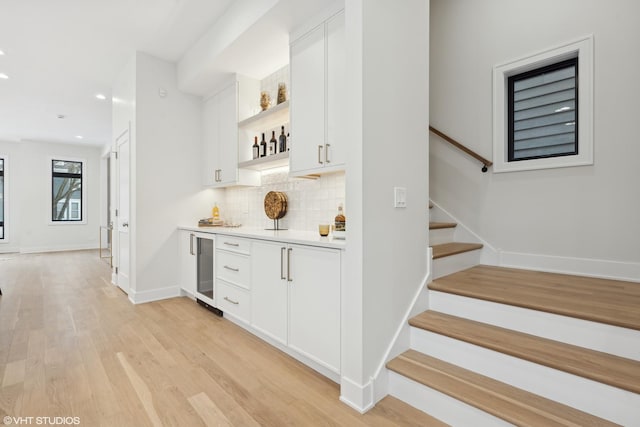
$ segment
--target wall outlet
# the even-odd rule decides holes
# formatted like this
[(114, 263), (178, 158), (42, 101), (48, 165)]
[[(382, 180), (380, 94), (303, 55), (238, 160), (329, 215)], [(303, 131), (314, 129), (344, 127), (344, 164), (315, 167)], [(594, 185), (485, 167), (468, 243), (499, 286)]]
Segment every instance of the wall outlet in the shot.
[(394, 207), (397, 208), (406, 208), (406, 188), (402, 187), (394, 187)]

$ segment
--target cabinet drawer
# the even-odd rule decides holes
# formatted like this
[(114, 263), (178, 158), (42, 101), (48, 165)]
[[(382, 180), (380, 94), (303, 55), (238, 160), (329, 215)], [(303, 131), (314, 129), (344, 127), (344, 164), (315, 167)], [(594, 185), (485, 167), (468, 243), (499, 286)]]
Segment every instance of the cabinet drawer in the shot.
[(248, 289), (250, 288), (250, 259), (248, 256), (221, 250), (216, 250), (216, 277), (238, 286)]
[(217, 307), (226, 313), (228, 313), (241, 320), (249, 324), (250, 316), (250, 296), (249, 292), (224, 282), (218, 280), (217, 285)]
[(230, 237), (222, 235), (218, 235), (216, 241), (216, 245), (217, 249), (219, 249), (250, 255), (250, 246), (251, 242), (245, 239)]

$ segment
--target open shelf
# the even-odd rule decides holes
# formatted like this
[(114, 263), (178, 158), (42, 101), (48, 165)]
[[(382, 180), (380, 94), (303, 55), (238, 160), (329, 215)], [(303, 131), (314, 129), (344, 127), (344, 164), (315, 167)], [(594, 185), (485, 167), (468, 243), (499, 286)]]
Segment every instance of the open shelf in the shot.
[(289, 162), (289, 153), (287, 150), (286, 152), (278, 153), (273, 155), (267, 156), (253, 160), (241, 162), (237, 165), (241, 169), (247, 169), (256, 170), (260, 171), (284, 166), (288, 166)]
[(289, 100), (287, 100), (255, 115), (243, 120), (238, 123), (238, 128), (267, 129), (287, 123), (289, 120)]

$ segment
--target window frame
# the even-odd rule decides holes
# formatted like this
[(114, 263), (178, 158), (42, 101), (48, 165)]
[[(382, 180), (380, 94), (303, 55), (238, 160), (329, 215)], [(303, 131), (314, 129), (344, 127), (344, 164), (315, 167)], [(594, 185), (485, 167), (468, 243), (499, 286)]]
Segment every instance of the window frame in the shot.
[[(48, 221), (49, 225), (87, 225), (86, 211), (86, 159), (69, 157), (71, 156), (49, 156), (48, 160), (49, 176), (49, 198)], [(74, 175), (80, 175), (81, 182), (80, 199), (81, 206), (80, 211), (81, 219), (77, 220), (68, 219), (70, 215), (70, 206), (68, 209), (67, 219), (62, 220), (53, 220), (53, 201), (54, 177), (77, 177)], [(81, 174), (57, 173), (54, 172), (54, 161), (59, 161), (79, 163), (81, 164)]]
[(3, 167), (1, 172), (0, 170), (0, 175), (3, 178), (2, 183), (2, 199), (0, 202), (2, 205), (3, 218), (0, 222), (0, 226), (2, 227), (2, 235), (0, 238), (0, 244), (4, 243), (8, 243), (7, 221), (8, 213), (7, 207), (8, 205), (8, 175), (7, 171), (8, 167), (8, 156), (0, 154), (0, 158), (3, 162)]
[[(578, 40), (506, 63), (493, 67), (493, 158), (494, 162), (493, 169), (494, 173), (593, 165), (593, 36), (589, 35)], [(509, 116), (509, 78), (548, 66), (560, 63), (574, 58), (578, 59), (576, 82), (578, 95), (576, 107), (577, 117), (577, 154), (572, 154), (548, 156), (525, 159), (509, 160), (510, 121)]]

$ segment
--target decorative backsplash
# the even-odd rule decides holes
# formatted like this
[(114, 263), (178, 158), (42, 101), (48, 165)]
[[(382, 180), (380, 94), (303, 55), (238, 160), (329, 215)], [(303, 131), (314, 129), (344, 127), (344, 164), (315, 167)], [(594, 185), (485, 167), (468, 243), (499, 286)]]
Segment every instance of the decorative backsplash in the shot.
[(226, 188), (224, 200), (217, 201), (223, 219), (249, 227), (266, 228), (273, 228), (273, 221), (268, 218), (264, 211), (264, 198), (268, 191), (281, 191), (287, 194), (288, 202), (288, 210), (286, 216), (280, 220), (280, 228), (299, 230), (318, 231), (318, 224), (325, 223), (332, 224), (338, 211), (338, 205), (342, 204), (345, 208), (345, 214), (348, 223), (348, 208), (345, 204), (345, 176), (344, 172), (323, 175), (318, 179), (290, 178), (287, 171), (281, 169), (276, 172), (265, 171), (262, 175), (262, 187), (244, 187)]

